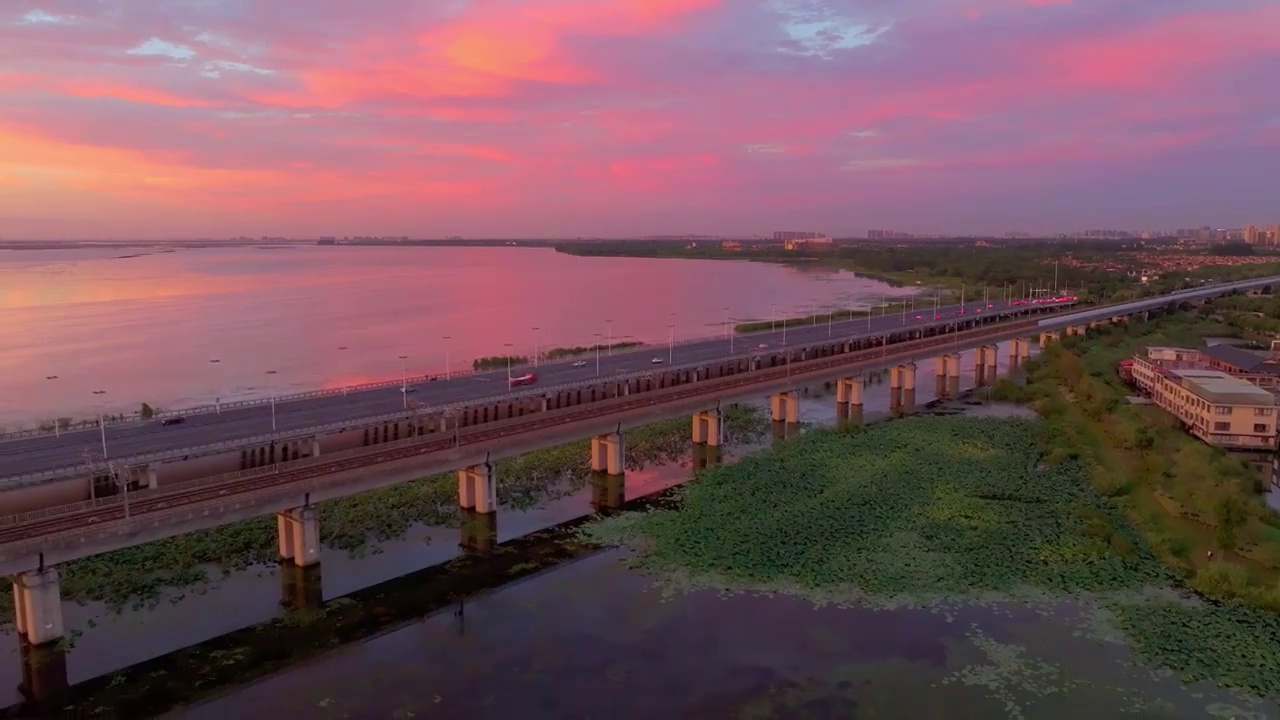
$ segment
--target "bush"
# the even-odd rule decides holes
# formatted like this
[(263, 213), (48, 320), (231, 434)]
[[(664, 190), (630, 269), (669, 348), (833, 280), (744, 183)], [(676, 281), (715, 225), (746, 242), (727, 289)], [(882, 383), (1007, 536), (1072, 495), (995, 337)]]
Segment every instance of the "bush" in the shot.
[(1247, 572), (1240, 566), (1227, 562), (1211, 562), (1199, 569), (1191, 580), (1191, 586), (1204, 595), (1215, 599), (1227, 601), (1241, 599), (1249, 593)]

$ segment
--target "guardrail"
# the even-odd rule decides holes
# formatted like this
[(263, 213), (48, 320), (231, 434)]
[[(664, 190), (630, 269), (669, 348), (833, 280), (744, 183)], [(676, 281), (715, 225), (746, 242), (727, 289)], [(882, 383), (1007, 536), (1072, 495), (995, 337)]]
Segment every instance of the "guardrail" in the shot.
[[(806, 375), (840, 366), (881, 361), (894, 361), (912, 357), (923, 347), (935, 353), (939, 348), (934, 336), (880, 347), (761, 368), (705, 381), (663, 388), (636, 395), (617, 396), (596, 402), (462, 428), (455, 427), (455, 439), (450, 448), (474, 444), (476, 435), (488, 439), (508, 428), (527, 427), (530, 432), (565, 423), (589, 420), (616, 413), (629, 406), (646, 407), (763, 383), (783, 377), (802, 379)], [(170, 484), (162, 488), (117, 495), (0, 517), (0, 527), (8, 527), (75, 513), (122, 506), (129, 502), (159, 500), (169, 496), (178, 497), (193, 490), (219, 490), (218, 486), (247, 479), (304, 471), (309, 468), (338, 466), (349, 460), (395, 455), (399, 450), (449, 441), (449, 432), (428, 433), (377, 445)], [(943, 345), (955, 347), (1033, 328), (1036, 320), (1020, 320), (1016, 322), (986, 325), (948, 336)], [(386, 461), (404, 459), (390, 456)], [(830, 341), (818, 345), (831, 345)]]
[[(540, 387), (411, 411), (400, 411), (344, 420), (287, 431), (257, 435), (130, 456), (93, 464), (77, 464), (1, 478), (0, 483), (6, 486), (20, 486), (33, 481), (92, 474), (107, 474), (112, 464), (136, 465), (171, 458), (223, 450), (231, 451), (255, 444), (303, 439), (335, 430), (415, 419), (427, 415), (448, 415), (470, 408), (551, 395), (563, 391), (604, 382), (622, 382), (650, 376), (656, 372), (689, 371), (706, 365), (709, 361), (704, 360), (643, 370), (546, 387)], [(782, 354), (787, 351), (795, 353), (831, 344), (832, 339), (826, 339), (784, 348), (752, 349), (715, 359), (719, 362)], [(894, 344), (895, 348), (921, 343), (937, 346), (941, 337), (931, 337)], [(1067, 306), (1044, 306), (1053, 310)]]

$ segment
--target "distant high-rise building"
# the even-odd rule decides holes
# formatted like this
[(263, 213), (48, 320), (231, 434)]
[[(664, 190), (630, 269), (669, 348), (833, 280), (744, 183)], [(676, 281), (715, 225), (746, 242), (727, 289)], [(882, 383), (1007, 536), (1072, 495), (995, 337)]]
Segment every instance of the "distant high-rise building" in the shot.
[(1251, 245), (1256, 245), (1258, 243), (1260, 233), (1257, 227), (1253, 225), (1247, 225), (1243, 230), (1243, 241)]

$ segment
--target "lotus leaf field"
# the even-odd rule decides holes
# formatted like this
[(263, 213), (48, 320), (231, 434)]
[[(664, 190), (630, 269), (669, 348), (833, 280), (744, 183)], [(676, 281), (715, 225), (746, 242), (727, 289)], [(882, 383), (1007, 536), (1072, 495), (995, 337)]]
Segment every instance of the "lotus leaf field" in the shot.
[[(159, 541), (75, 561), (61, 566), (63, 598), (78, 602), (102, 602), (116, 612), (127, 607), (142, 609), (156, 603), (166, 591), (201, 591), (224, 574), (257, 566), (274, 566), (278, 561), (275, 517), (265, 516), (217, 528)], [(457, 477), (447, 474), (319, 504), (320, 530), (323, 545), (357, 556), (378, 551), (379, 544), (401, 538), (414, 525), (457, 526)], [(496, 469), (499, 505), (510, 510), (530, 509), (581, 490), (589, 480), (589, 441), (583, 440), (501, 461)], [(631, 430), (627, 435), (627, 468), (634, 471), (651, 464), (677, 461), (689, 451), (689, 419), (680, 417)], [(768, 431), (768, 418), (755, 407), (737, 406), (725, 410), (726, 442), (731, 445), (755, 442)], [(0, 622), (10, 623), (13, 615), (12, 594), (0, 592)], [(182, 595), (170, 595), (175, 603)]]
[(878, 607), (932, 607), (947, 613), (962, 605), (1023, 601), (1052, 616), (1054, 606), (1066, 600), (1097, 609), (1089, 623), (1106, 625), (1106, 632), (1090, 631), (1099, 641), (1127, 639), (1140, 658), (1178, 673), (1186, 681), (1208, 680), (1261, 697), (1280, 693), (1280, 617), (1240, 605), (1206, 603), (1178, 589), (1178, 576), (1158, 561), (1116, 503), (1093, 490), (1086, 465), (1074, 458), (1046, 462), (1041, 421), (950, 417), (918, 417), (866, 427), (847, 433), (819, 429), (731, 465), (714, 468), (679, 490), (673, 507), (603, 518), (584, 527), (583, 535), (594, 542), (631, 548), (626, 561), (654, 576), (671, 591), (702, 588), (796, 594), (818, 603)]

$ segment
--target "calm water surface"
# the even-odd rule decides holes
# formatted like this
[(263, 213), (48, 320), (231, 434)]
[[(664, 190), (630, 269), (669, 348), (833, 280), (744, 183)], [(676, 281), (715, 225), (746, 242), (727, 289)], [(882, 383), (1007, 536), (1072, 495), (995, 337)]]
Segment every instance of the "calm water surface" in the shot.
[(542, 248), (365, 248), (300, 246), (291, 248), (131, 249), (0, 251), (0, 427), (30, 426), (55, 416), (90, 417), (101, 411), (134, 411), (142, 400), (166, 408), (263, 396), (398, 377), (403, 354), (410, 374), (441, 373), (448, 358), (455, 371), (483, 355), (532, 354), (535, 347), (590, 345), (596, 332), (619, 339), (666, 342), (672, 322), (678, 339), (722, 333), (726, 317), (743, 320), (807, 313), (811, 307), (864, 307), (914, 290), (896, 289), (846, 272), (745, 262), (573, 257)]

